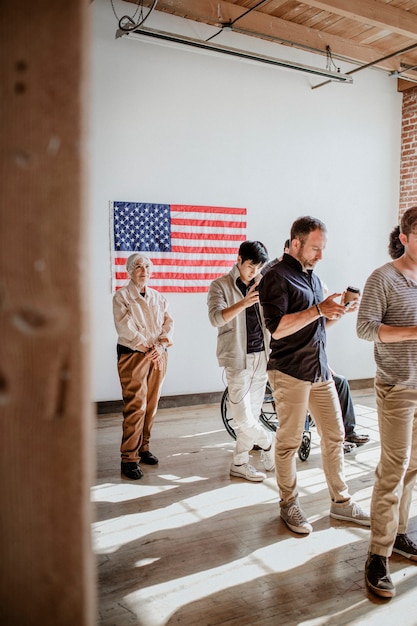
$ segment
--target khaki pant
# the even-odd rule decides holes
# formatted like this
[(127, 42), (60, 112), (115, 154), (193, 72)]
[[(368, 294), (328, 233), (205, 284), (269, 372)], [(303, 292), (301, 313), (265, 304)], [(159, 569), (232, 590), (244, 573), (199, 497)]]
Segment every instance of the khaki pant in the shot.
[(279, 427), (276, 434), (275, 461), (277, 482), (281, 499), (280, 505), (285, 507), (298, 500), (296, 468), (296, 455), (302, 439), (307, 410), (309, 410), (315, 422), (320, 438), (323, 467), (332, 503), (347, 504), (351, 502), (344, 475), (344, 454), (343, 450), (344, 430), (340, 405), (333, 378), (329, 381), (313, 383), (295, 378), (276, 370), (269, 370), (268, 374), (276, 405)]
[(120, 354), (118, 362), (118, 369), (121, 385), (124, 405), (123, 414), (123, 432), (121, 446), (121, 462), (138, 462), (140, 458), (140, 453), (149, 450), (149, 443), (154, 419), (158, 406), (163, 381), (165, 376), (167, 363), (167, 352), (163, 352), (164, 366), (161, 371), (157, 369), (151, 360), (145, 358), (145, 354), (138, 352), (126, 354)]
[(398, 385), (387, 385), (376, 379), (375, 384), (381, 447), (380, 458), (376, 470), (371, 505), (371, 534), (369, 551), (374, 554), (390, 557), (397, 533), (406, 533), (413, 488), (417, 473), (417, 390)]

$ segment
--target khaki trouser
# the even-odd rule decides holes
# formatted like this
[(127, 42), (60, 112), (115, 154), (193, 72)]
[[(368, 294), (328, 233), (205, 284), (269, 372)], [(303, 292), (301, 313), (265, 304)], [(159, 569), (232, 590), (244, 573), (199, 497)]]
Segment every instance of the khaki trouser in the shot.
[(417, 390), (398, 385), (387, 385), (376, 379), (375, 384), (381, 447), (379, 462), (376, 469), (371, 505), (371, 533), (369, 551), (374, 554), (390, 557), (397, 533), (406, 533), (413, 488), (415, 484), (417, 472)]
[(329, 381), (313, 383), (295, 378), (276, 370), (269, 370), (268, 374), (276, 406), (279, 426), (276, 436), (275, 459), (277, 482), (281, 498), (280, 505), (284, 507), (298, 500), (296, 468), (296, 455), (302, 439), (307, 410), (309, 410), (315, 422), (320, 438), (322, 457), (322, 463), (332, 503), (347, 504), (351, 502), (344, 475), (344, 454), (343, 450), (344, 430), (340, 406), (333, 378)]
[(157, 409), (167, 365), (167, 352), (163, 352), (164, 366), (161, 371), (157, 369), (151, 360), (145, 358), (145, 354), (138, 352), (126, 354), (121, 354), (118, 361), (118, 369), (121, 385), (124, 405), (123, 414), (123, 432), (121, 444), (121, 462), (136, 462), (140, 460), (140, 453), (149, 450), (149, 443), (154, 419)]

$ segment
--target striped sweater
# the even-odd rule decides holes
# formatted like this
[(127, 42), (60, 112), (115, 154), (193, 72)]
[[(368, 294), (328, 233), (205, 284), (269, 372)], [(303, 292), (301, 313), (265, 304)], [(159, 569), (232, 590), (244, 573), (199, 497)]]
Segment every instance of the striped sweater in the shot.
[(404, 341), (392, 343), (383, 343), (379, 340), (378, 333), (381, 324), (392, 326), (417, 326), (417, 284), (398, 271), (392, 263), (390, 261), (373, 272), (366, 281), (357, 319), (357, 333), (359, 338), (374, 342), (374, 356), (377, 368), (376, 376), (384, 383), (391, 385), (397, 384), (412, 388), (417, 388), (417, 341)]

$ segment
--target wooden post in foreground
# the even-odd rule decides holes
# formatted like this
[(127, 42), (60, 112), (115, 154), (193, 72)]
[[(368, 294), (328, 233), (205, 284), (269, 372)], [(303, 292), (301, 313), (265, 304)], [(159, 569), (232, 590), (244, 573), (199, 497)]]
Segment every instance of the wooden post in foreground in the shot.
[(86, 177), (84, 171), (87, 114), (86, 76), (89, 24), (88, 1), (2, 0), (0, 7), (0, 146), (1, 152), (0, 235), (0, 623), (9, 626), (89, 626), (96, 623), (94, 563), (90, 539), (91, 514), (89, 492), (95, 465), (93, 450), (93, 416), (88, 377), (88, 331), (86, 318), (87, 232)]

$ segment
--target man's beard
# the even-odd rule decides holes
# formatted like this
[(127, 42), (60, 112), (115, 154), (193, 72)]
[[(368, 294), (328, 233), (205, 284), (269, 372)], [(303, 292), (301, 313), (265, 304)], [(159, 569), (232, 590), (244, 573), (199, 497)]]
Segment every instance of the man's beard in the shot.
[(306, 259), (303, 255), (303, 247), (301, 247), (297, 256), (297, 259), (305, 270), (314, 269), (315, 263), (314, 261), (313, 264)]

